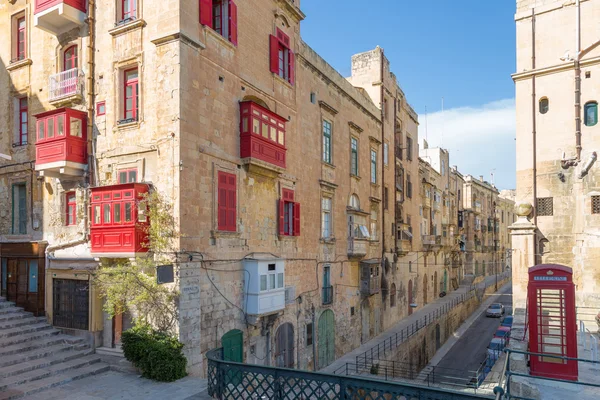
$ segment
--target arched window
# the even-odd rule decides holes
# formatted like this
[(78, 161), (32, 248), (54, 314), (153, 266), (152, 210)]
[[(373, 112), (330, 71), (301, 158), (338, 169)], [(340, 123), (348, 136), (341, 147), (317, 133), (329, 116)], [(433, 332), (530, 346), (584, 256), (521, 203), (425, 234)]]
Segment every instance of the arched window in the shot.
[(67, 71), (78, 67), (77, 56), (78, 58), (77, 45), (74, 45), (69, 47), (64, 51), (63, 58), (63, 71)]
[(539, 112), (542, 114), (544, 114), (548, 112), (549, 108), (549, 102), (548, 98), (544, 97), (539, 100)]
[(390, 291), (390, 307), (395, 307), (396, 303), (396, 294), (397, 296), (396, 289), (396, 285), (393, 283), (392, 283)]
[(593, 126), (597, 124), (598, 120), (598, 103), (594, 101), (585, 104), (584, 109), (584, 124), (587, 126)]
[(358, 197), (356, 194), (352, 194), (350, 197), (349, 203), (349, 207), (359, 210), (360, 208), (360, 202)]

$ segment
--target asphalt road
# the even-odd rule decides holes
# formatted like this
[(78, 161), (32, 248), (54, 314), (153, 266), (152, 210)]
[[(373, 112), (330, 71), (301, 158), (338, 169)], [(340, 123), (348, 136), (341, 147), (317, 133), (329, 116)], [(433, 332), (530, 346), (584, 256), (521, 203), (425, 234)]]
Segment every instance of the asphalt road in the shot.
[[(486, 318), (484, 310), (467, 330), (463, 336), (459, 339), (439, 363), (436, 367), (436, 382), (441, 382), (445, 381), (466, 384), (468, 379), (474, 375), (486, 356), (486, 350), (488, 345), (500, 323), (501, 319), (497, 318)], [(499, 296), (498, 301), (504, 305), (507, 314), (512, 314), (512, 288), (505, 293)]]

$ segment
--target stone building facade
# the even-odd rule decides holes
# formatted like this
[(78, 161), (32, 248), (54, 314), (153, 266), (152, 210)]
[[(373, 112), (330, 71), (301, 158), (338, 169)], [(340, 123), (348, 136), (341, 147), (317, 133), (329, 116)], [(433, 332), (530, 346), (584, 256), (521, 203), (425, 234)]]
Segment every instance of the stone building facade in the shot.
[[(172, 283), (179, 291), (179, 318), (176, 333), (185, 346), (190, 374), (205, 373), (204, 353), (221, 346), (233, 360), (317, 370), (386, 329), (438, 296), (441, 289), (452, 290), (464, 274), (454, 237), (460, 232), (462, 174), (448, 168), (448, 152), (439, 151), (445, 163), (444, 173), (419, 159), (418, 117), (409, 104), (381, 47), (352, 57), (352, 77), (344, 78), (302, 40), (299, 25), (305, 17), (297, 0), (261, 0), (251, 3), (203, 0), (199, 2), (106, 1), (18, 0), (0, 3), (0, 30), (7, 39), (0, 46), (0, 153), (12, 159), (0, 159), (0, 247), (2, 295), (26, 300), (24, 307), (48, 318), (55, 326), (89, 338), (98, 347), (119, 347), (121, 333), (133, 323), (129, 314), (107, 317), (93, 283), (93, 272), (103, 261), (132, 259), (146, 252), (138, 226), (152, 222), (138, 208), (140, 196), (149, 190), (159, 193), (172, 207), (180, 237), (173, 242)], [(421, 234), (422, 178), (426, 174), (440, 200), (435, 213), (441, 244), (454, 258), (439, 254), (436, 242), (427, 251)]]
[(512, 231), (514, 240), (517, 244), (513, 257), (513, 276), (515, 301), (518, 307), (524, 308), (529, 267), (542, 263), (556, 263), (572, 268), (578, 307), (591, 307), (597, 310), (600, 305), (600, 273), (596, 265), (600, 247), (598, 231), (600, 225), (598, 187), (599, 173), (596, 162), (599, 143), (598, 106), (600, 90), (597, 80), (600, 73), (600, 48), (595, 16), (600, 12), (600, 3), (592, 0), (566, 2), (547, 0), (518, 0), (516, 14), (517, 60), (516, 71), (513, 75), (516, 91), (517, 203), (530, 203), (534, 211), (528, 216), (529, 225), (520, 223)]

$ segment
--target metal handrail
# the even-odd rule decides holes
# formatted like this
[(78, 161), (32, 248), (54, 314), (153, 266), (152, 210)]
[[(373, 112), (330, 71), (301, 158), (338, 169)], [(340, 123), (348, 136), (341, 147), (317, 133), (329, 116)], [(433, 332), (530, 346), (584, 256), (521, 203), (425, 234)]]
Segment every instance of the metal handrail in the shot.
[[(462, 294), (437, 309), (418, 319), (412, 324), (384, 340), (363, 353), (356, 356), (355, 360), (357, 364), (368, 366), (367, 364), (371, 365), (376, 360), (380, 360), (382, 354), (385, 356), (387, 352), (392, 350), (407, 340), (420, 330), (443, 316), (455, 307), (464, 302), (474, 297), (478, 289), (477, 285), (471, 285), (468, 292)], [(482, 290), (484, 290), (491, 286), (495, 285), (495, 282), (490, 282), (489, 286), (486, 282)], [(498, 276), (505, 278), (510, 276), (510, 272), (506, 272)]]
[[(509, 364), (509, 360), (510, 356), (511, 355), (507, 354), (504, 365), (502, 373), (500, 377), (500, 380), (498, 384), (493, 390), (493, 391), (496, 396), (496, 400), (501, 400), (505, 393), (506, 393), (506, 389), (507, 381), (503, 383)], [(508, 349), (505, 349), (505, 353), (506, 351)]]

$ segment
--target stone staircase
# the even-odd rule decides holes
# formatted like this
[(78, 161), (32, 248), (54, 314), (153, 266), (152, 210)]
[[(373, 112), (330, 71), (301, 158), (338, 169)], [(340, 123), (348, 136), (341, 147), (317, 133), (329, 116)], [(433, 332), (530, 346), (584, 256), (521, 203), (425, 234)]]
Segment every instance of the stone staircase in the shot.
[(104, 363), (84, 339), (63, 334), (57, 329), (48, 324), (45, 317), (36, 317), (11, 303), (0, 297), (0, 400), (17, 399), (78, 379), (108, 371), (110, 367)]

